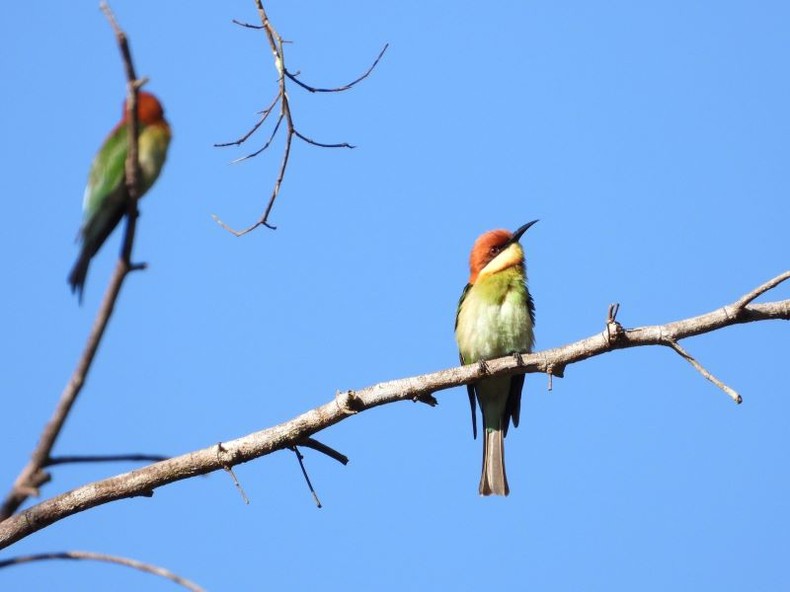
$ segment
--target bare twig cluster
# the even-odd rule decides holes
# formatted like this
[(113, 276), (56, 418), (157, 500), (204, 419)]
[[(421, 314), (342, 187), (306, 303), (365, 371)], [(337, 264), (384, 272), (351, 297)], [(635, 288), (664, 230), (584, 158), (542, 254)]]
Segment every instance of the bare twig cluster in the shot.
[(73, 405), (83, 386), (112, 313), (124, 280), (130, 272), (144, 268), (144, 264), (134, 264), (131, 260), (138, 212), (139, 186), (138, 138), (137, 97), (138, 90), (146, 82), (137, 78), (127, 38), (106, 2), (101, 2), (100, 6), (114, 31), (121, 54), (127, 78), (127, 116), (129, 135), (129, 147), (125, 170), (125, 182), (129, 198), (121, 254), (104, 296), (82, 354), (72, 375), (62, 393), (52, 417), (46, 425), (28, 463), (19, 474), (0, 507), (0, 521), (12, 515), (27, 498), (38, 495), (39, 487), (49, 481), (51, 477), (44, 467), (52, 466), (51, 452)]
[(273, 55), (278, 78), (278, 90), (273, 100), (260, 114), (259, 119), (249, 131), (236, 140), (229, 142), (214, 144), (218, 147), (239, 146), (244, 143), (264, 124), (279, 105), (279, 115), (266, 142), (258, 149), (232, 162), (237, 163), (257, 156), (269, 148), (284, 123), (285, 127), (285, 141), (280, 167), (266, 206), (259, 219), (253, 224), (240, 230), (232, 228), (215, 215), (212, 216), (220, 226), (238, 237), (244, 235), (262, 225), (272, 229), (277, 228), (269, 223), (269, 217), (280, 190), (289, 162), (292, 142), (295, 137), (311, 145), (324, 148), (355, 148), (347, 142), (333, 143), (323, 143), (308, 137), (299, 131), (295, 126), (288, 92), (287, 84), (289, 80), (310, 93), (339, 93), (350, 89), (369, 76), (388, 48), (386, 44), (370, 67), (358, 78), (344, 85), (332, 88), (322, 88), (309, 85), (298, 79), (299, 73), (289, 71), (285, 63), (284, 46), (285, 42), (269, 19), (261, 0), (254, 0), (262, 25), (254, 25), (233, 20), (242, 27), (264, 31)]
[[(561, 378), (567, 366), (618, 349), (655, 345), (671, 347), (683, 339), (738, 324), (769, 320), (790, 320), (790, 299), (755, 304), (752, 300), (790, 278), (788, 271), (753, 290), (735, 302), (702, 315), (665, 324), (626, 329), (616, 320), (617, 307), (611, 308), (603, 331), (585, 339), (558, 348), (488, 361), (485, 365), (475, 364), (377, 384), (357, 391), (340, 392), (330, 401), (282, 424), (218, 445), (214, 445), (87, 485), (44, 501), (0, 523), (0, 549), (5, 547), (63, 518), (99, 505), (134, 496), (151, 496), (156, 488), (170, 483), (241, 464), (276, 451), (301, 446), (312, 447), (341, 461), (346, 458), (322, 445), (316, 446), (310, 437), (319, 431), (370, 408), (399, 401), (434, 401), (433, 392), (467, 384), (489, 376), (503, 376), (521, 373), (543, 373)], [(683, 357), (691, 362), (691, 355), (684, 352)], [(741, 398), (729, 393), (737, 402)]]

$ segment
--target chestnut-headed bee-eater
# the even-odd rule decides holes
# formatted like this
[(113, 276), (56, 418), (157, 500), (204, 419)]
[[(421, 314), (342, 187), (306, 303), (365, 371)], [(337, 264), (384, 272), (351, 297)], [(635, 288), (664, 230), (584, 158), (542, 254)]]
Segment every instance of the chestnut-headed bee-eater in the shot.
[[(82, 244), (80, 254), (68, 278), (73, 293), (77, 292), (81, 301), (90, 261), (127, 212), (128, 204), (128, 194), (125, 182), (125, 164), (129, 147), (126, 104), (124, 102), (122, 118), (107, 137), (92, 163), (83, 199), (84, 220), (78, 236)], [(171, 137), (170, 127), (164, 117), (162, 106), (154, 95), (142, 91), (138, 93), (137, 110), (139, 129), (140, 198), (154, 184), (162, 169)]]
[[(538, 221), (534, 220), (522, 226), (512, 233), (506, 230), (492, 230), (481, 235), (475, 242), (470, 255), (470, 277), (459, 302), (456, 316), (455, 333), (462, 364), (472, 364), (517, 353), (528, 353), (533, 348), (535, 315), (534, 303), (526, 284), (526, 273), (524, 253), (519, 241), (525, 231)], [(524, 374), (510, 376), (485, 378), (467, 386), (472, 412), (473, 434), (476, 439), (477, 432), (475, 399), (481, 408), (483, 421), (483, 460), (479, 491), (481, 495), (509, 495), (504, 460), (504, 437), (507, 433), (510, 422), (518, 426)]]

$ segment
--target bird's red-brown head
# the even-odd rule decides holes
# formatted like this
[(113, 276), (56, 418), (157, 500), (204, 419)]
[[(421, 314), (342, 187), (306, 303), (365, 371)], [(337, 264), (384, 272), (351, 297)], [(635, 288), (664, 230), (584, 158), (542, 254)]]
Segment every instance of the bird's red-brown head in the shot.
[[(139, 91), (137, 99), (137, 108), (138, 120), (141, 125), (150, 125), (164, 120), (164, 116), (163, 107), (155, 96), (149, 92)], [(123, 123), (127, 120), (126, 100), (123, 106)]]
[(481, 272), (485, 271), (484, 275), (492, 274), (516, 265), (523, 265), (524, 259), (523, 251), (518, 242), (525, 231), (539, 220), (535, 220), (522, 226), (513, 233), (503, 229), (489, 231), (478, 237), (473, 246), (470, 256), (470, 276), (469, 283), (473, 284), (479, 279)]

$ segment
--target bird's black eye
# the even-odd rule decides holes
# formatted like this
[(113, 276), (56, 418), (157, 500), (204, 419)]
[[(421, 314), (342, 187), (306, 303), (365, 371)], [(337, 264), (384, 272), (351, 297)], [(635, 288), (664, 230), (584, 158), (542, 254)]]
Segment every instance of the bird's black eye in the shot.
[(494, 246), (490, 248), (490, 254), (493, 256), (497, 255), (501, 251), (501, 247), (497, 246)]

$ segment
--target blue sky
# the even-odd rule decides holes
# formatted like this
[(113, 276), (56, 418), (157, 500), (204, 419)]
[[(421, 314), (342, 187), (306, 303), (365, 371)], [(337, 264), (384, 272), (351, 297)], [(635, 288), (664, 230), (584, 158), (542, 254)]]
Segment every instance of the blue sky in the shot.
[[(450, 367), (458, 360), (452, 329), (472, 241), (485, 230), (541, 220), (523, 239), (537, 312), (538, 348), (556, 347), (601, 331), (609, 302), (621, 302), (620, 320), (626, 327), (665, 322), (713, 310), (790, 267), (788, 254), (790, 6), (783, 2), (512, 2), (483, 7), (478, 3), (268, 3), (269, 15), (287, 40), (287, 65), (318, 86), (342, 84), (362, 73), (386, 41), (391, 47), (373, 75), (347, 94), (315, 96), (290, 90), (298, 130), (320, 141), (353, 143), (356, 150), (321, 150), (297, 142), (272, 222), (279, 227), (236, 239), (212, 222), (213, 212), (235, 227), (253, 223), (266, 204), (283, 145), (240, 165), (227, 164), (266, 140), (261, 134), (245, 149), (215, 149), (211, 144), (238, 138), (274, 96), (276, 76), (263, 34), (231, 25), (231, 18), (256, 22), (253, 2), (187, 5), (147, 1), (112, 3), (129, 36), (138, 71), (163, 101), (175, 135), (163, 176), (143, 201), (135, 256), (151, 268), (130, 278), (85, 388), (56, 448), (59, 454), (141, 452), (179, 454), (267, 427), (329, 400), (336, 391)], [(746, 398), (738, 407), (671, 351), (655, 348), (619, 352), (572, 366), (549, 394), (544, 376), (527, 376), (521, 426), (506, 439), (511, 496), (503, 500), (477, 496), (481, 442), (472, 440), (465, 389), (442, 392), (438, 408), (403, 403), (363, 413), (317, 436), (352, 458), (347, 468), (308, 450), (305, 461), (325, 508), (315, 509), (292, 453), (278, 453), (236, 469), (252, 504), (244, 506), (227, 475), (216, 474), (159, 489), (152, 499), (125, 500), (66, 519), (0, 554), (82, 549), (128, 556), (168, 567), (212, 590), (302, 589), (450, 590), (776, 590), (790, 588), (790, 481), (788, 474), (787, 324), (775, 322), (736, 327), (683, 342), (693, 355)], [(119, 236), (108, 243), (92, 267), (82, 308), (64, 281), (74, 259), (83, 187), (93, 155), (120, 112), (125, 83), (117, 48), (96, 1), (9, 5), (0, 24), (6, 220), (0, 246), (3, 277), (0, 391), (4, 402), (0, 483), (4, 491), (22, 467), (77, 360), (117, 254)], [(3, 590), (102, 588), (172, 590), (173, 584), (115, 567), (69, 563), (19, 567), (0, 572)], [(58, 467), (46, 496), (131, 468), (124, 465)], [(788, 298), (785, 285), (769, 297)]]

